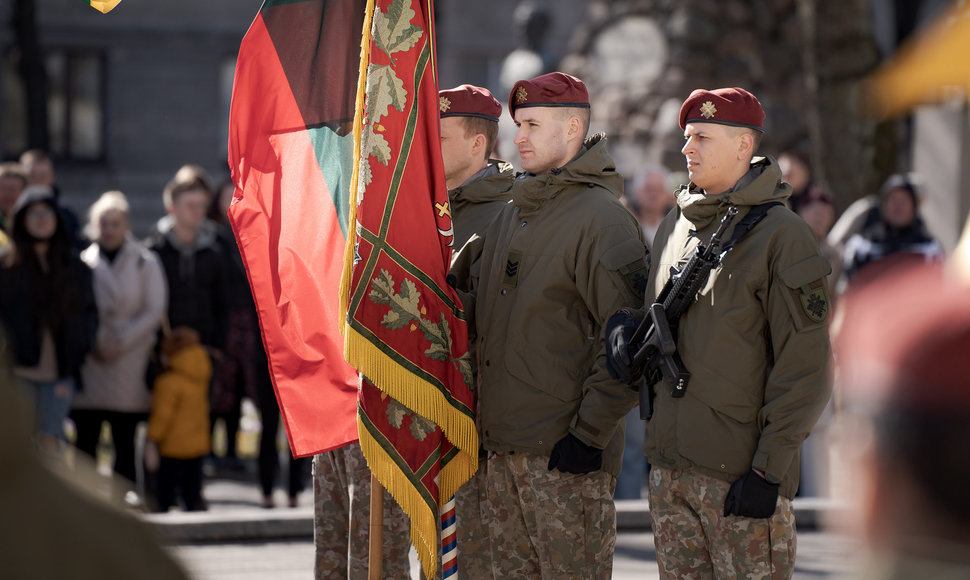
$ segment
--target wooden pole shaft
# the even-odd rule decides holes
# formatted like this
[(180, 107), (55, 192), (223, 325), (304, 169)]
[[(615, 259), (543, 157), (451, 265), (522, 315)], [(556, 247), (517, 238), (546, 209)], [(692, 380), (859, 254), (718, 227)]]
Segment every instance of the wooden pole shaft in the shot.
[(376, 476), (372, 472), (371, 476), (370, 495), (369, 543), (368, 576), (369, 580), (380, 580), (382, 575), (383, 516), (384, 504), (383, 500), (384, 490)]

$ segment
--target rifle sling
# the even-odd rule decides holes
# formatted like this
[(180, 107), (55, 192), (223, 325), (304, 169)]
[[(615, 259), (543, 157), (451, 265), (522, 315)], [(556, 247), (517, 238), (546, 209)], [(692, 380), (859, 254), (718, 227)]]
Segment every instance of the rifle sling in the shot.
[(754, 228), (766, 215), (769, 209), (773, 207), (782, 205), (782, 203), (775, 201), (752, 206), (748, 213), (739, 221), (734, 230), (731, 237), (728, 241), (722, 248), (721, 255), (722, 257), (730, 251), (736, 243)]

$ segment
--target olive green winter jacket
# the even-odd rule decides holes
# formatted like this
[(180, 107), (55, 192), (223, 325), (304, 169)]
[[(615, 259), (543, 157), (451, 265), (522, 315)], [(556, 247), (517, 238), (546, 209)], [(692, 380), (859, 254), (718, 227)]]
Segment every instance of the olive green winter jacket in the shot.
[[(495, 451), (528, 451), (548, 456), (556, 442), (570, 432), (588, 444), (605, 450), (603, 470), (618, 474), (623, 441), (622, 418), (636, 404), (635, 392), (609, 377), (605, 367), (603, 326), (610, 315), (621, 308), (641, 306), (646, 279), (646, 247), (636, 219), (618, 202), (624, 183), (606, 149), (603, 136), (590, 137), (579, 155), (563, 167), (542, 175), (520, 174), (513, 183), (513, 204), (506, 206), (484, 234), (475, 315), (478, 333), (479, 421), (484, 449)], [(464, 271), (460, 262), (475, 257), (458, 255), (455, 271)]]
[(514, 172), (512, 165), (501, 160), (490, 160), (490, 166), (495, 166), (490, 174), (450, 190), (448, 192), (454, 228), (454, 249), (459, 250), (473, 234), (483, 232), (503, 206), (507, 205), (511, 198), (511, 191)]
[[(806, 222), (781, 204), (768, 210), (766, 217), (732, 248), (679, 322), (678, 350), (691, 377), (683, 398), (672, 398), (669, 386), (658, 385), (653, 418), (647, 423), (646, 454), (652, 464), (671, 467), (693, 467), (709, 475), (733, 481), (754, 467), (766, 473), (769, 480), (781, 483), (780, 494), (791, 498), (797, 489), (800, 445), (816, 422), (830, 395), (826, 369), (829, 357), (829, 342), (826, 325), (828, 302), (825, 277), (831, 270)], [(682, 265), (700, 241), (706, 244), (730, 204), (740, 209), (735, 225), (752, 206), (773, 201), (783, 202), (791, 192), (773, 159), (755, 158), (747, 175), (729, 192), (709, 196), (689, 185), (677, 194), (677, 207), (663, 220), (656, 236), (646, 297), (652, 301), (669, 277), (671, 267)], [(734, 227), (728, 228), (724, 239), (729, 241)]]

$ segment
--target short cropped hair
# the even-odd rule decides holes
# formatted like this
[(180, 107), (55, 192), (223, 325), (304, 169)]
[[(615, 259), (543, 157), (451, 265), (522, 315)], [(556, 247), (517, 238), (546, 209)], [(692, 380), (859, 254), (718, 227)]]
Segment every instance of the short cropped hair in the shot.
[(195, 177), (184, 181), (173, 179), (166, 185), (163, 191), (163, 201), (166, 207), (171, 207), (176, 199), (182, 194), (189, 191), (201, 191), (206, 194), (207, 198), (212, 198), (211, 188), (205, 180), (199, 177)]
[(581, 131), (583, 141), (587, 137), (590, 125), (590, 120), (591, 110), (587, 107), (561, 107), (561, 119), (567, 119), (574, 116), (579, 118), (581, 125)]
[(498, 122), (480, 117), (463, 116), (464, 138), (470, 138), (478, 134), (484, 135), (486, 140), (485, 160), (490, 158), (495, 148), (498, 136)]

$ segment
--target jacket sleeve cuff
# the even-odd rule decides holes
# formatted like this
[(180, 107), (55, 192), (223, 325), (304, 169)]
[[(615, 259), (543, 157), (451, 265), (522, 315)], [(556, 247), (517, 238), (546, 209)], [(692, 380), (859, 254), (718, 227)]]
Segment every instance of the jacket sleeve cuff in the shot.
[(573, 417), (568, 431), (585, 444), (600, 449), (605, 449), (606, 445), (609, 441), (609, 437), (612, 433), (606, 434), (608, 435), (603, 443), (603, 434), (601, 430), (583, 420), (578, 415)]
[(790, 457), (787, 458), (778, 456), (769, 456), (767, 452), (759, 450), (755, 454), (752, 463), (752, 468), (762, 471), (765, 475), (766, 479), (771, 483), (780, 483), (784, 475), (787, 471), (791, 461)]

